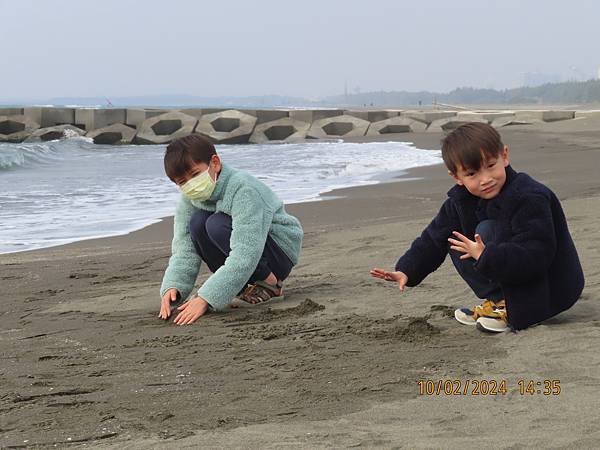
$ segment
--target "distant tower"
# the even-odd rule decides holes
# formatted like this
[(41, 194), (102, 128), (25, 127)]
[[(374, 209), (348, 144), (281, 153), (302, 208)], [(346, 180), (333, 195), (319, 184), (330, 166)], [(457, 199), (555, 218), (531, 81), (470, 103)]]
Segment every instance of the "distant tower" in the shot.
[[(347, 105), (348, 102), (348, 85), (347, 80), (345, 80), (344, 89), (344, 100)], [(599, 68), (599, 72), (600, 74), (600, 70)]]
[(597, 78), (600, 79), (600, 66), (597, 71)]

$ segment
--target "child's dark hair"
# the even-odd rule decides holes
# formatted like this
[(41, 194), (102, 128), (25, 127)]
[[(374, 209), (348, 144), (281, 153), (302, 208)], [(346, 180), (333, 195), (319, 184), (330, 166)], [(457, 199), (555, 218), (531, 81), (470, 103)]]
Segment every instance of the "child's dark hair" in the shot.
[(442, 141), (442, 157), (449, 171), (455, 174), (460, 167), (471, 170), (479, 170), (484, 161), (484, 155), (490, 158), (497, 158), (502, 151), (504, 147), (499, 134), (493, 127), (485, 123), (472, 122), (459, 127), (447, 135)]
[(175, 140), (168, 145), (164, 157), (164, 167), (167, 175), (173, 182), (187, 174), (191, 166), (195, 163), (204, 163), (209, 164), (212, 156), (217, 154), (213, 144), (201, 136), (196, 134), (192, 134)]

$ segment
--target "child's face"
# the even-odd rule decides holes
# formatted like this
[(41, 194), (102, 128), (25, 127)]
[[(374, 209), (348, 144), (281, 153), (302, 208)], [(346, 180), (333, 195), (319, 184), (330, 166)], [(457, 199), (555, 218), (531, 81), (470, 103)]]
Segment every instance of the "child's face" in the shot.
[(194, 162), (192, 166), (188, 169), (187, 173), (179, 178), (174, 180), (175, 184), (180, 187), (186, 183), (186, 182), (205, 171), (208, 170), (210, 175), (212, 179), (216, 180), (216, 175), (221, 171), (221, 165), (219, 157), (217, 155), (213, 155), (211, 159), (210, 164), (202, 163), (204, 162), (196, 163)]
[(497, 196), (506, 182), (506, 173), (505, 169), (509, 164), (509, 150), (507, 146), (503, 146), (505, 147), (497, 158), (490, 158), (484, 155), (484, 160), (482, 166), (477, 171), (462, 167), (457, 168), (457, 174), (448, 173), (456, 180), (457, 184), (464, 186), (471, 194), (484, 199), (491, 199)]

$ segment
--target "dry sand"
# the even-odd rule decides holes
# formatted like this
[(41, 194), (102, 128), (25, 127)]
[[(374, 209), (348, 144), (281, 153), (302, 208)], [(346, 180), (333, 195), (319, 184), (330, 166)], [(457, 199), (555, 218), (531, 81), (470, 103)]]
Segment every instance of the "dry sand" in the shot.
[[(302, 220), (306, 233), (302, 259), (287, 283), (287, 299), (280, 303), (208, 315), (192, 326), (180, 327), (158, 320), (158, 288), (169, 254), (171, 219), (126, 236), (82, 242), (45, 250), (0, 256), (3, 300), (0, 337), (0, 447), (85, 445), (94, 447), (149, 448), (597, 448), (600, 441), (600, 314), (599, 185), (600, 124), (573, 120), (552, 126), (514, 127), (501, 132), (512, 149), (513, 168), (526, 171), (555, 190), (563, 202), (588, 281), (582, 298), (572, 309), (543, 324), (515, 334), (487, 335), (453, 321), (449, 314), (456, 307), (477, 302), (448, 261), (418, 287), (400, 294), (394, 286), (368, 277), (371, 266), (390, 267), (437, 210), (452, 182), (441, 165), (413, 170), (407, 177), (417, 179), (342, 190), (334, 200), (289, 206), (289, 210)], [(499, 380), (507, 380), (506, 395), (419, 395), (417, 380)], [(519, 394), (518, 380), (546, 380), (560, 380), (561, 393), (554, 396)], [(396, 135), (398, 139), (415, 142), (420, 148), (438, 148), (440, 135)]]

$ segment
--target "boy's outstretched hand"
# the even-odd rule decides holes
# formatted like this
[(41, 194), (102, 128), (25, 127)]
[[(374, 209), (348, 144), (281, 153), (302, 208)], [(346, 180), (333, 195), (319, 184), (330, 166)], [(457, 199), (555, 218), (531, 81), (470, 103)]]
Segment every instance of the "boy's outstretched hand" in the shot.
[(408, 277), (405, 273), (398, 271), (393, 271), (393, 272), (378, 268), (375, 268), (370, 271), (371, 277), (379, 278), (388, 281), (392, 281), (397, 282), (399, 287), (400, 291), (404, 291), (405, 286), (408, 281)]
[(485, 248), (485, 245), (482, 240), (479, 234), (475, 234), (475, 241), (472, 241), (468, 238), (457, 231), (453, 231), (453, 235), (457, 238), (456, 239), (448, 238), (448, 242), (452, 245), (449, 247), (453, 250), (463, 253), (460, 257), (460, 259), (466, 259), (471, 258), (478, 260), (482, 253)]

